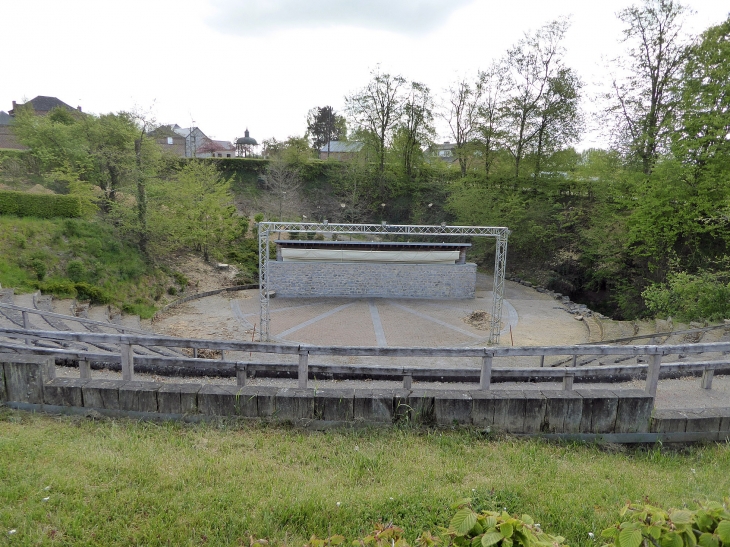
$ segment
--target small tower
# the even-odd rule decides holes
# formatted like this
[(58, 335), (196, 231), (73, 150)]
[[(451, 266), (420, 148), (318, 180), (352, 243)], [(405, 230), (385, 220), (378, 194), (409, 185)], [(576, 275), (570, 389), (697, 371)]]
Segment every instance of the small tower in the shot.
[(249, 130), (246, 128), (244, 137), (238, 138), (235, 140), (237, 155), (239, 157), (253, 157), (253, 148), (258, 145), (257, 141), (249, 135)]

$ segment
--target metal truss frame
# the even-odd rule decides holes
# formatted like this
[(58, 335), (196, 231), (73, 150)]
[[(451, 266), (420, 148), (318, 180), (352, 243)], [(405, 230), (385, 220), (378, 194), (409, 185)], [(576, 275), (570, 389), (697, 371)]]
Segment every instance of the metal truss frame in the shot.
[(269, 325), (270, 321), (269, 308), (270, 292), (267, 283), (270, 248), (270, 233), (282, 231), (300, 233), (306, 232), (325, 233), (386, 235), (401, 234), (420, 236), (463, 236), (492, 237), (496, 239), (493, 296), (489, 343), (498, 345), (501, 329), (501, 321), (504, 293), (504, 283), (508, 238), (511, 231), (505, 227), (429, 225), (392, 225), (384, 222), (380, 224), (335, 224), (325, 221), (318, 223), (288, 222), (258, 222), (259, 263), (259, 286), (260, 320), (259, 340), (263, 342), (270, 341)]

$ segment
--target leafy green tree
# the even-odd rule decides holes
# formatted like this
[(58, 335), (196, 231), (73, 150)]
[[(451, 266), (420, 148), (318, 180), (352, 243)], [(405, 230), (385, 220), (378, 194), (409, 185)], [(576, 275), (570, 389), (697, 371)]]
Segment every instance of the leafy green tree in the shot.
[(730, 171), (730, 93), (727, 86), (730, 81), (730, 17), (724, 22), (705, 31), (696, 45), (691, 48), (679, 85), (679, 103), (677, 107), (678, 129), (672, 133), (672, 151), (685, 164), (691, 166), (691, 174), (695, 181), (709, 176), (721, 183)]
[(226, 245), (240, 235), (241, 222), (236, 213), (230, 188), (230, 181), (222, 177), (213, 163), (190, 161), (171, 180), (164, 183), (157, 181), (150, 185), (149, 202), (149, 219), (150, 243), (164, 250), (194, 250), (202, 253), (205, 260), (209, 261), (212, 255), (222, 255)]
[(478, 109), (478, 127), (476, 139), (481, 145), (480, 150), (483, 156), (485, 171), (485, 176), (488, 180), (492, 174), (495, 162), (503, 146), (506, 130), (504, 122), (503, 102), (509, 89), (510, 81), (502, 63), (494, 62), (486, 71), (480, 72), (479, 78), (483, 97)]
[(552, 139), (560, 143), (567, 143), (576, 137), (575, 132), (567, 128), (576, 127), (578, 81), (572, 71), (563, 64), (564, 49), (562, 43), (569, 26), (568, 20), (559, 19), (545, 25), (532, 34), (528, 34), (507, 52), (505, 63), (510, 76), (510, 93), (503, 105), (503, 114), (507, 129), (505, 143), (514, 160), (514, 179), (520, 179), (523, 162), (529, 153), (535, 152), (538, 165), (550, 140), (553, 126), (563, 126), (562, 130), (556, 130)]
[(407, 95), (404, 101), (402, 118), (396, 130), (394, 144), (399, 150), (399, 154), (405, 175), (410, 179), (414, 177), (415, 166), (421, 162), (423, 154), (422, 150), (428, 147), (435, 136), (434, 119), (433, 111), (434, 105), (430, 89), (424, 84), (417, 82), (411, 82)]
[(318, 150), (326, 146), (332, 141), (346, 140), (347, 134), (346, 120), (344, 116), (337, 114), (331, 106), (311, 108), (307, 116), (307, 135), (311, 140), (313, 149)]
[(628, 155), (638, 160), (644, 174), (649, 174), (661, 153), (666, 150), (667, 140), (674, 127), (673, 123), (676, 100), (674, 92), (688, 55), (690, 39), (682, 32), (682, 24), (688, 8), (673, 0), (643, 0), (642, 4), (630, 6), (619, 13), (620, 20), (625, 24), (624, 39), (628, 46), (626, 56), (615, 61), (620, 75), (615, 75), (612, 80), (612, 90), (604, 95), (611, 105), (605, 110), (608, 119), (614, 129), (615, 144)]

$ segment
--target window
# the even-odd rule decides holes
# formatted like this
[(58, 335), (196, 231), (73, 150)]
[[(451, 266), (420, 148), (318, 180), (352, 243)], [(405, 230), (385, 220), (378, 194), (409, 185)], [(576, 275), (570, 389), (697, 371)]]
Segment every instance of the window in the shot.
[(229, 158), (231, 157), (231, 154), (226, 154), (226, 157)]
[(173, 143), (173, 137), (167, 137), (167, 143), (168, 145), (172, 145)]

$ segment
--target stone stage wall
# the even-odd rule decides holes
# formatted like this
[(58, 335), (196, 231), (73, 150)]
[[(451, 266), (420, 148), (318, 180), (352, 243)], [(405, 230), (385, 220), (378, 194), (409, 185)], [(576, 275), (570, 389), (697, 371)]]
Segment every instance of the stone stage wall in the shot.
[(267, 289), (275, 291), (278, 296), (291, 297), (378, 297), (403, 298), (474, 298), (476, 283), (476, 264), (419, 264), (292, 262), (269, 261), (267, 273)]

